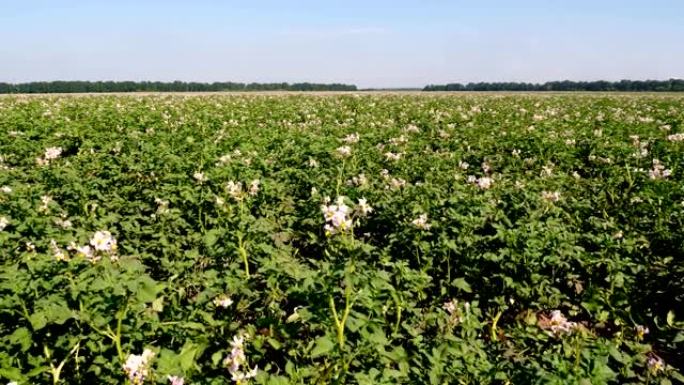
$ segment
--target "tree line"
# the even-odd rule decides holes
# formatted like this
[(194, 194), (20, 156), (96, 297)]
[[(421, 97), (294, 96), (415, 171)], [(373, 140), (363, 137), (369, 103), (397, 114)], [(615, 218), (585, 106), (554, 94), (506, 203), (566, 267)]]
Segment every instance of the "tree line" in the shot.
[(423, 91), (607, 91), (630, 92), (643, 92), (647, 91), (658, 92), (684, 92), (684, 79), (670, 79), (668, 80), (625, 80), (610, 82), (612, 81), (553, 81), (544, 83), (504, 82), (483, 82), (462, 84), (458, 83), (451, 83), (443, 85), (428, 85), (423, 88)]
[(217, 82), (209, 83), (176, 81), (172, 82), (130, 81), (51, 81), (47, 82), (33, 82), (13, 84), (9, 83), (0, 83), (0, 94), (17, 93), (95, 93), (118, 92), (209, 92), (232, 91), (356, 91), (357, 87), (353, 85), (335, 83), (331, 84), (309, 83), (250, 83), (228, 82)]

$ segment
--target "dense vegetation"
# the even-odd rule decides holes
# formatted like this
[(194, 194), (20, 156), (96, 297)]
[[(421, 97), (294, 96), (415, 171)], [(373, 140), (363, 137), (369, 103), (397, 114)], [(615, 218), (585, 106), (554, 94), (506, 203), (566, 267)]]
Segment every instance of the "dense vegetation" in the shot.
[(0, 83), (0, 94), (32, 93), (95, 93), (118, 92), (209, 92), (232, 91), (353, 91), (357, 89), (355, 85), (339, 84), (295, 83), (254, 83), (220, 82), (207, 83), (193, 82), (155, 82), (145, 81), (141, 82), (125, 81), (52, 81), (48, 82), (34, 82), (14, 84), (6, 83)]
[(590, 91), (648, 92), (684, 92), (684, 80), (680, 79), (660, 80), (647, 80), (643, 81), (635, 80), (623, 80), (615, 82), (605, 81), (554, 81), (541, 84), (516, 82), (483, 82), (463, 84), (456, 83), (452, 83), (444, 85), (429, 85), (424, 87), (423, 91)]
[(2, 97), (0, 105), (0, 379), (26, 384), (247, 384), (398, 384), (587, 384), (668, 383), (681, 381), (684, 361), (684, 99), (672, 96), (461, 96), (430, 94), (417, 96), (172, 96)]

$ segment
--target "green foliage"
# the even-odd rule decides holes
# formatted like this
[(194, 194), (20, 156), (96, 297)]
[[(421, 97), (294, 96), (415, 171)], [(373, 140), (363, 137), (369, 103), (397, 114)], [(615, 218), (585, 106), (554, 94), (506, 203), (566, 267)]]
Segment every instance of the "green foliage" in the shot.
[[(169, 383), (168, 376), (185, 377), (185, 384), (225, 384), (234, 380), (227, 364), (238, 345), (246, 353), (240, 370), (246, 372), (258, 365), (257, 376), (238, 383), (281, 384), (340, 383), (584, 384), (681, 383), (684, 364), (684, 135), (684, 99), (665, 96), (403, 96), (399, 95), (291, 96), (242, 95), (234, 96), (0, 97), (0, 188), (0, 321), (0, 379), (25, 384), (51, 383), (118, 384), (128, 381), (124, 366), (131, 355), (153, 354), (144, 383)], [(344, 227), (322, 214), (321, 205), (349, 208)], [(102, 236), (99, 250), (82, 251)], [(49, 148), (61, 148), (57, 157), (46, 154)], [(363, 197), (373, 211), (361, 212)]]

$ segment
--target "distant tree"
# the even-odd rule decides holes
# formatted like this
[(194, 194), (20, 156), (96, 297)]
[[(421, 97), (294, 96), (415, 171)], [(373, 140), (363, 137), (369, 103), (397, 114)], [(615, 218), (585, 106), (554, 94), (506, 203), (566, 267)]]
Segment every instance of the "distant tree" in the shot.
[(618, 91), (627, 92), (638, 91), (643, 92), (647, 91), (658, 92), (684, 92), (684, 80), (680, 79), (671, 79), (662, 81), (654, 80), (638, 81), (626, 80), (622, 80), (618, 82), (600, 81), (581, 82), (565, 80), (563, 81), (552, 81), (541, 84), (510, 82), (487, 82), (469, 83), (465, 85), (458, 83), (451, 83), (443, 85), (437, 85), (431, 84), (424, 87), (423, 91), (535, 91)]

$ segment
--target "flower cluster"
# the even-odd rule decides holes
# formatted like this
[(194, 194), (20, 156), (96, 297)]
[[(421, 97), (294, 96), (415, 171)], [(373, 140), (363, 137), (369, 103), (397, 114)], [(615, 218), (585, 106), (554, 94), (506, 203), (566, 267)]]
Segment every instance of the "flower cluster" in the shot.
[(155, 354), (150, 349), (145, 349), (141, 355), (137, 355), (131, 354), (128, 356), (123, 368), (131, 384), (136, 385), (142, 384), (149, 373), (150, 363)]
[[(351, 215), (353, 214), (351, 209), (345, 202), (345, 198), (339, 195), (336, 199), (334, 204), (327, 204), (331, 201), (327, 196), (324, 200), (324, 204), (320, 206), (326, 223), (324, 227), (326, 235), (330, 235), (351, 230), (353, 223)], [(357, 203), (355, 210), (356, 215), (360, 217), (366, 216), (372, 212), (373, 208), (370, 206), (365, 198), (360, 198)]]
[(54, 160), (60, 157), (63, 151), (64, 150), (60, 147), (48, 147), (50, 148), (46, 148), (43, 157), (36, 158), (36, 161), (38, 165), (46, 165), (50, 163), (50, 161)]
[(561, 195), (559, 191), (555, 191), (551, 192), (547, 191), (543, 191), (541, 195), (544, 200), (551, 202), (558, 202), (560, 199)]
[(52, 197), (48, 195), (43, 195), (45, 196), (41, 196), (41, 206), (38, 207), (38, 211), (41, 212), (45, 213), (49, 210), (49, 206), (53, 201)]
[(458, 307), (458, 302), (456, 299), (452, 299), (449, 301), (444, 303), (442, 308), (447, 311), (450, 315), (452, 315), (457, 311)]
[(665, 368), (665, 364), (663, 360), (661, 358), (654, 355), (652, 355), (648, 358), (647, 363), (647, 365), (650, 372), (654, 374), (664, 370)]
[(362, 173), (357, 176), (352, 177), (347, 183), (349, 185), (360, 187), (366, 186), (368, 183), (368, 181), (364, 173)]
[(213, 302), (216, 307), (228, 308), (228, 307), (234, 303), (232, 299), (228, 295), (224, 294), (222, 294), (214, 299)]
[(338, 196), (334, 205), (322, 205), (321, 207), (326, 223), (324, 227), (325, 233), (331, 235), (351, 229), (352, 225), (352, 221), (350, 217), (350, 209), (344, 202), (344, 196)]
[(4, 231), (4, 230), (9, 224), (10, 223), (8, 218), (4, 216), (0, 216), (0, 231)]
[(75, 251), (77, 255), (86, 259), (93, 263), (99, 261), (103, 255), (109, 256), (111, 261), (117, 261), (119, 257), (117, 254), (118, 244), (116, 240), (109, 231), (97, 231), (90, 240), (90, 245), (79, 246), (73, 242), (66, 248), (70, 250)]
[(413, 124), (408, 124), (404, 129), (405, 132), (410, 133), (418, 133), (420, 132), (420, 128)]
[(361, 198), (358, 200), (357, 211), (360, 215), (365, 216), (371, 213), (373, 210), (371, 206), (367, 204), (367, 200), (365, 198)]
[(57, 244), (55, 240), (51, 240), (50, 243), (50, 247), (56, 260), (59, 261), (67, 261), (69, 258), (68, 254), (61, 249)]
[(261, 183), (259, 179), (253, 179), (250, 183), (246, 191), (243, 188), (242, 182), (228, 181), (225, 187), (226, 193), (232, 198), (237, 201), (243, 200), (247, 195), (253, 197), (257, 195), (260, 190), (260, 183)]
[(412, 220), (411, 224), (415, 227), (421, 230), (428, 230), (430, 229), (432, 225), (428, 222), (428, 219), (427, 214), (420, 214), (416, 219)]
[(170, 385), (184, 385), (184, 378), (176, 376), (167, 376), (168, 381), (169, 379)]
[(635, 329), (636, 329), (636, 335), (638, 340), (642, 340), (643, 339), (645, 335), (649, 334), (650, 331), (648, 327), (645, 327), (641, 325), (637, 325)]
[(675, 133), (677, 134), (672, 134), (667, 136), (667, 140), (675, 142), (679, 142), (684, 141), (684, 133)]
[(397, 146), (405, 144), (409, 141), (408, 140), (404, 135), (400, 135), (399, 137), (394, 138), (390, 138), (389, 141), (390, 144), (393, 145)]
[(657, 159), (653, 159), (652, 163), (653, 165), (651, 170), (649, 170), (649, 178), (653, 180), (659, 179), (663, 179), (668, 178), (671, 174), (671, 169), (666, 169), (664, 165)]
[(342, 139), (343, 142), (349, 144), (357, 143), (359, 141), (360, 137), (358, 133), (354, 133), (346, 136)]
[(493, 183), (493, 179), (490, 177), (486, 176), (479, 178), (475, 178), (477, 177), (470, 175), (467, 179), (468, 183), (470, 183), (474, 184), (481, 189), (484, 190), (491, 188), (491, 187)]
[(637, 135), (630, 135), (630, 139), (632, 140), (632, 144), (637, 148), (637, 151), (631, 156), (638, 158), (642, 158), (647, 156), (649, 152), (648, 149), (648, 141), (641, 141), (640, 137)]
[(208, 181), (208, 179), (203, 172), (198, 172), (200, 171), (193, 173), (193, 178), (199, 183), (201, 184), (207, 181)]
[(234, 336), (231, 345), (231, 353), (224, 359), (223, 363), (227, 368), (232, 377), (232, 380), (238, 383), (247, 380), (256, 376), (258, 370), (257, 366), (246, 372), (241, 371), (241, 366), (247, 366), (246, 356), (244, 350), (244, 336)]
[(540, 322), (540, 326), (545, 329), (550, 330), (555, 336), (559, 336), (563, 334), (568, 334), (573, 332), (577, 327), (577, 323), (569, 321), (567, 319), (560, 310), (555, 310), (551, 312), (551, 317), (548, 319), (544, 319), (544, 322)]
[(168, 200), (164, 200), (160, 198), (155, 198), (155, 203), (156, 203), (158, 207), (157, 206), (156, 214), (163, 215), (168, 213), (169, 211), (169, 202)]
[(402, 153), (397, 153), (388, 152), (384, 153), (385, 160), (386, 159), (390, 161), (397, 161), (401, 159)]
[(338, 156), (342, 158), (345, 158), (350, 156), (351, 154), (351, 147), (347, 146), (340, 146), (342, 147), (338, 147), (335, 151)]

